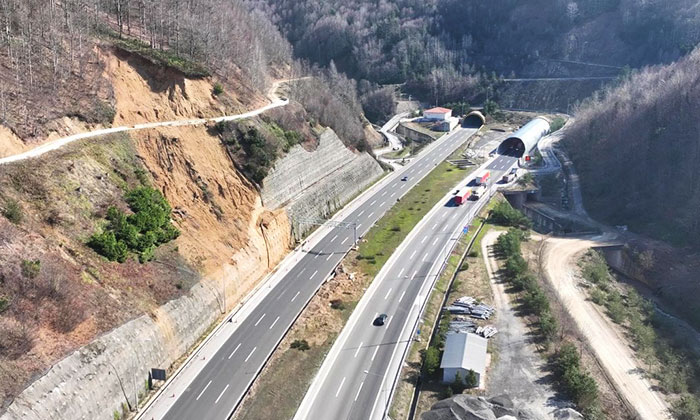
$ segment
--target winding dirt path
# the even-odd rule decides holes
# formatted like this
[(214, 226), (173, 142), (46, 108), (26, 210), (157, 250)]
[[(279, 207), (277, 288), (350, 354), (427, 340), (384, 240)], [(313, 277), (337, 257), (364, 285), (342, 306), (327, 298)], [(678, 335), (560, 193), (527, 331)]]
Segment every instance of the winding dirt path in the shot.
[(253, 117), (271, 109), (287, 105), (290, 100), (279, 98), (276, 93), (280, 85), (289, 82), (309, 78), (307, 77), (300, 77), (300, 78), (275, 81), (268, 92), (268, 97), (272, 103), (246, 113), (210, 118), (173, 120), (107, 128), (72, 135), (49, 141), (27, 151), (2, 158), (0, 158), (0, 165), (23, 160), (40, 156), (44, 154), (61, 148), (66, 145), (78, 140), (93, 138), (115, 133), (126, 132), (163, 127), (173, 127), (202, 125), (211, 122), (231, 121)]
[(543, 263), (546, 276), (563, 304), (568, 310), (578, 327), (584, 334), (597, 358), (621, 395), (637, 413), (640, 419), (651, 420), (669, 419), (668, 407), (659, 392), (653, 390), (651, 384), (640, 372), (639, 365), (625, 338), (612, 327), (611, 323), (586, 296), (585, 291), (580, 288), (575, 273), (576, 255), (593, 246), (613, 245), (612, 235), (602, 235), (597, 237), (583, 238), (552, 238), (546, 239), (543, 255)]

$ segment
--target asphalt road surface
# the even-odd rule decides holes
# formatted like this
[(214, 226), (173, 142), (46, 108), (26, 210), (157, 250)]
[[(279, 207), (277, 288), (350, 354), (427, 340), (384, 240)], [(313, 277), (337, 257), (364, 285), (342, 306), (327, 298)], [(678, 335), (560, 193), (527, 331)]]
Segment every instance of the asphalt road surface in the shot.
[[(332, 230), (292, 268), (282, 281), (274, 288), (242, 323), (214, 357), (209, 360), (183, 394), (174, 397), (178, 399), (163, 418), (169, 419), (226, 419), (235, 409), (277, 345), (308, 301), (353, 244), (354, 234), (352, 229), (339, 227)], [(436, 142), (435, 146), (428, 149), (408, 165), (401, 174), (378, 190), (343, 221), (357, 223), (357, 235), (364, 235), (375, 222), (405, 193), (478, 130), (461, 128)], [(403, 175), (408, 177), (407, 181), (400, 181)], [(335, 418), (324, 415), (316, 418)]]
[[(332, 361), (328, 357), (324, 363), (332, 364), (327, 374), (317, 376), (314, 381), (320, 381), (305, 398), (311, 406), (303, 404), (295, 419), (352, 419), (363, 420), (381, 418), (390, 393), (388, 382), (384, 382), (384, 377), (396, 373), (387, 371), (396, 346), (407, 344), (399, 341), (405, 324), (410, 321), (409, 315), (415, 305), (420, 305), (425, 297), (419, 294), (425, 282), (432, 282), (435, 270), (430, 273), (434, 263), (438, 261), (447, 242), (454, 239), (464, 223), (464, 219), (478, 202), (470, 200), (458, 207), (447, 202), (437, 211), (431, 214), (406, 246), (396, 251), (401, 253), (388, 270), (371, 297), (368, 305), (357, 324), (345, 326), (352, 329), (340, 352)], [(490, 183), (497, 182), (517, 161), (516, 157), (499, 155), (477, 170), (489, 169), (491, 173)], [(373, 320), (381, 313), (387, 314), (388, 318), (383, 326), (373, 326)]]

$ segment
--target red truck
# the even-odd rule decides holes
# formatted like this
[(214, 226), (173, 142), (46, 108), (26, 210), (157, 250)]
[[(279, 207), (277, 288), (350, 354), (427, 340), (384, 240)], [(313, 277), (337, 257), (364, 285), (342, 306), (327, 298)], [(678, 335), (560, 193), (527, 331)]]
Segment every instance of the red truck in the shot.
[(454, 197), (454, 201), (456, 205), (460, 205), (466, 202), (470, 197), (471, 193), (471, 189), (467, 188), (464, 192), (458, 194)]
[(490, 172), (487, 170), (485, 170), (481, 172), (476, 176), (474, 181), (476, 185), (480, 185), (485, 184), (488, 180), (490, 176)]

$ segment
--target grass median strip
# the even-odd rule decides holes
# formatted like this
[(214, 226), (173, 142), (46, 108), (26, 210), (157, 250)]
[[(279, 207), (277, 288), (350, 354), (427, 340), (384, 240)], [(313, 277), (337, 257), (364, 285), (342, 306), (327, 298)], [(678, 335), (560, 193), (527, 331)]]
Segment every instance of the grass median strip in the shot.
[(335, 277), (324, 285), (314, 297), (280, 345), (234, 416), (235, 419), (290, 418), (294, 415), (317, 371), (365, 290), (393, 252), (413, 228), (443, 196), (470, 173), (471, 169), (460, 169), (444, 162), (437, 166), (386, 213), (363, 238), (357, 251), (351, 251), (341, 264)]

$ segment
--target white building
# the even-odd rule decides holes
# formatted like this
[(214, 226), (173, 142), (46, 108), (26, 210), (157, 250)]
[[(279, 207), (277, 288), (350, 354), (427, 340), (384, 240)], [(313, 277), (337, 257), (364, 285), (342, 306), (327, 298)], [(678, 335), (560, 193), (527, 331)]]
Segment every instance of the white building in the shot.
[(476, 373), (477, 379), (477, 387), (480, 386), (481, 382), (486, 370), (487, 346), (488, 340), (478, 335), (470, 333), (454, 333), (447, 335), (444, 350), (440, 367), (443, 369), (443, 381), (449, 383), (454, 382), (457, 372), (459, 372), (462, 379), (466, 378), (468, 370), (472, 370)]
[(452, 113), (450, 109), (439, 107), (438, 107), (427, 110), (424, 111), (423, 115), (425, 119), (439, 121), (447, 121), (451, 119)]

